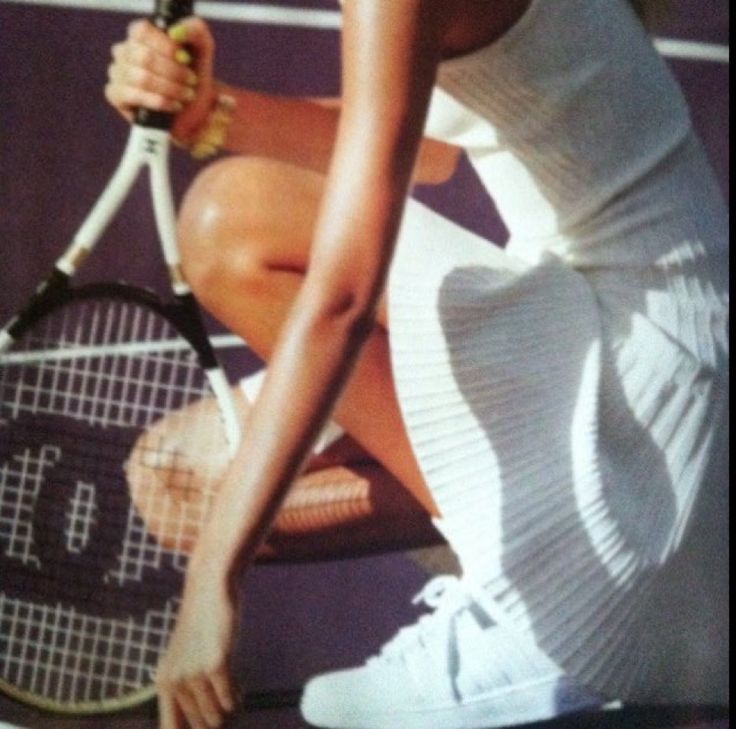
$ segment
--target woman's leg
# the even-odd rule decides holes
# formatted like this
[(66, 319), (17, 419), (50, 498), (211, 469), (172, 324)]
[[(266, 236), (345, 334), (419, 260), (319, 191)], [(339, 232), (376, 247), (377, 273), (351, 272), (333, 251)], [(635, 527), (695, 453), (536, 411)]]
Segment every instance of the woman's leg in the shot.
[[(234, 157), (214, 164), (199, 176), (185, 198), (180, 219), (180, 236), (185, 273), (202, 304), (233, 331), (242, 336), (261, 358), (268, 360), (275, 345), (279, 332), (303, 279), (309, 261), (311, 241), (324, 183), (322, 175), (293, 166), (265, 159)], [(420, 473), (402, 421), (391, 375), (385, 304), (380, 307), (379, 322), (365, 346), (335, 411), (335, 419), (376, 459), (404, 485), (427, 511), (436, 514), (436, 507)]]
[[(385, 306), (381, 306), (378, 324), (363, 353), (337, 410), (337, 418), (350, 434), (311, 458), (281, 509), (261, 556), (281, 559), (336, 556), (379, 548), (419, 546), (437, 542), (438, 537), (426, 514), (433, 509), (407, 439), (395, 397), (388, 357)], [(320, 175), (266, 160), (236, 158), (215, 164), (198, 178), (185, 200), (179, 222), (185, 272), (201, 302), (267, 359), (306, 270), (313, 227), (323, 183)], [(152, 425), (137, 441), (126, 466), (132, 497), (149, 529), (166, 548), (190, 552), (227, 462), (227, 450), (215, 401), (202, 399)], [(251, 407), (239, 387), (234, 394), (244, 423)]]
[[(268, 539), (259, 552), (259, 559), (283, 560), (332, 558), (385, 550), (425, 546), (438, 543), (439, 538), (426, 513), (389, 472), (369, 456), (347, 435), (312, 457), (282, 504)], [(200, 529), (227, 463), (227, 449), (218, 406), (213, 398), (205, 398), (173, 413), (155, 423), (139, 437), (125, 466), (132, 498), (148, 529), (163, 547), (188, 554), (195, 545)], [(247, 419), (250, 406), (240, 388), (235, 387), (234, 396), (243, 420)]]

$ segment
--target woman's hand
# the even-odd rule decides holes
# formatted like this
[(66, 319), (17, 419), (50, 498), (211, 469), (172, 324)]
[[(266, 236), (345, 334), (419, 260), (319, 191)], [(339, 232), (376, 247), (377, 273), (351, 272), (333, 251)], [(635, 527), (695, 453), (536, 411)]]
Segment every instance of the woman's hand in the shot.
[(234, 693), (228, 664), (236, 626), (236, 609), (225, 582), (215, 578), (211, 571), (197, 569), (190, 564), (181, 610), (166, 653), (159, 665), (156, 678), (159, 700), (160, 729), (215, 729), (235, 707)]
[(145, 20), (134, 21), (129, 27), (127, 38), (112, 48), (112, 61), (108, 69), (108, 82), (105, 88), (105, 95), (109, 103), (129, 121), (133, 120), (135, 109), (139, 107), (176, 114), (171, 134), (180, 141), (188, 142), (204, 123), (213, 104), (216, 91), (213, 76), (214, 40), (207, 24), (199, 18), (189, 17), (176, 24), (166, 33)]

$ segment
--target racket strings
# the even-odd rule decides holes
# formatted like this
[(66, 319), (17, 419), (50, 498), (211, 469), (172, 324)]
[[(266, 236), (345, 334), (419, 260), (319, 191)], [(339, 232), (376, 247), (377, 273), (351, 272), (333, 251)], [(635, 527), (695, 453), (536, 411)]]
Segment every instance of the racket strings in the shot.
[(31, 693), (63, 703), (99, 702), (101, 697), (113, 697), (138, 689), (152, 680), (155, 665), (165, 646), (176, 617), (177, 602), (167, 603), (163, 609), (147, 612), (144, 620), (100, 618), (80, 611), (71, 606), (37, 604), (0, 594), (0, 612), (3, 617), (3, 632), (0, 638), (0, 668), (5, 681)]
[[(28, 365), (21, 375), (7, 371), (0, 385), (3, 389), (3, 405), (15, 415), (23, 411), (61, 415), (101, 425), (145, 426), (202, 393), (201, 373), (188, 348), (167, 320), (142, 307), (125, 302), (116, 302), (104, 307), (98, 302), (85, 302), (68, 308), (75, 309), (45, 321), (43, 330), (26, 337), (14, 351), (9, 360)], [(81, 323), (88, 317), (92, 323), (88, 330)], [(15, 394), (12, 400), (9, 396), (11, 386)], [(4, 381), (13, 376), (10, 385)]]
[(74, 554), (80, 554), (89, 544), (91, 530), (97, 519), (97, 505), (94, 485), (80, 480), (76, 483), (74, 495), (70, 501), (71, 510), (66, 512), (64, 531), (67, 551)]
[(109, 703), (151, 684), (152, 674), (174, 626), (185, 563), (209, 509), (216, 469), (205, 479), (182, 460), (178, 442), (193, 438), (205, 453), (226, 453), (224, 434), (212, 414), (213, 400), (206, 378), (188, 344), (164, 316), (136, 302), (114, 299), (73, 301), (50, 314), (0, 359), (0, 618), (0, 679), (26, 693), (42, 696), (58, 704)]

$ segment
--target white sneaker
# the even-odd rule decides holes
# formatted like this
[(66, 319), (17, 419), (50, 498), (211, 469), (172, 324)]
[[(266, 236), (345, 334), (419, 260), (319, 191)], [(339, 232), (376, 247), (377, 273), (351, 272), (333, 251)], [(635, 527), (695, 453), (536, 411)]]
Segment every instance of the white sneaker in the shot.
[(331, 729), (460, 729), (500, 727), (546, 719), (577, 711), (600, 708), (603, 702), (600, 697), (573, 682), (531, 640), (515, 632), (496, 605), (455, 577), (438, 577), (429, 582), (415, 600), (424, 602), (435, 610), (401, 631), (363, 666), (317, 676), (307, 683), (301, 702), (302, 716), (311, 725)]

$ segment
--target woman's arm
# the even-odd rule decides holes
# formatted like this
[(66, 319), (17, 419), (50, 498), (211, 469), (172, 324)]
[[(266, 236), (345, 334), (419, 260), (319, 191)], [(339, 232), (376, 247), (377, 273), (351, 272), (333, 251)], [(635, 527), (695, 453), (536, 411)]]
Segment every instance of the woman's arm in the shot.
[(309, 270), (274, 352), (265, 386), (254, 408), (245, 439), (227, 475), (211, 522), (218, 525), (204, 534), (193, 560), (208, 564), (215, 554), (231, 573), (251, 558), (283, 491), (290, 485), (315, 436), (321, 429), (374, 322), (375, 307), (382, 290), (412, 174), (439, 55), (438, 23), (431, 3), (424, 0), (350, 0), (345, 4), (344, 51), (344, 103), (322, 206), (315, 233)]
[[(264, 156), (326, 173), (331, 158), (340, 117), (340, 103), (271, 95), (215, 83), (213, 74), (215, 43), (207, 24), (199, 18), (190, 18), (180, 23), (175, 33), (179, 43), (146, 21), (136, 21), (130, 25), (127, 39), (113, 48), (113, 60), (108, 71), (109, 80), (106, 90), (107, 99), (122, 115), (131, 121), (134, 107), (141, 105), (177, 114), (172, 132), (179, 141), (186, 142), (193, 138), (205, 122), (218, 90), (226, 92), (236, 100), (234, 116), (227, 135), (226, 149), (235, 153)], [(420, 146), (413, 181), (428, 184), (440, 184), (452, 176), (460, 154), (460, 148), (427, 138)], [(180, 42), (184, 42), (192, 52), (191, 65), (184, 64), (177, 52), (181, 51)]]
[[(298, 165), (322, 173), (327, 172), (334, 147), (342, 105), (340, 99), (318, 100), (276, 96), (223, 85), (224, 90), (236, 100), (235, 115), (227, 136), (226, 149), (235, 153), (263, 156)], [(421, 141), (411, 181), (422, 184), (440, 184), (450, 179), (456, 168), (461, 152), (460, 148), (425, 136)]]
[(190, 563), (181, 614), (169, 650), (159, 672), (160, 698), (165, 729), (183, 726), (183, 713), (194, 726), (205, 726), (204, 717), (222, 715), (231, 705), (226, 663), (234, 616), (225, 599), (240, 572), (253, 558), (283, 498), (335, 402), (374, 323), (374, 311), (383, 288), (420, 143), (424, 121), (440, 55), (441, 3), (422, 0), (347, 0), (344, 11), (344, 98), (325, 192), (313, 242), (313, 254), (303, 286), (283, 329), (264, 384), (236, 457), (223, 480), (210, 519), (201, 534)]

